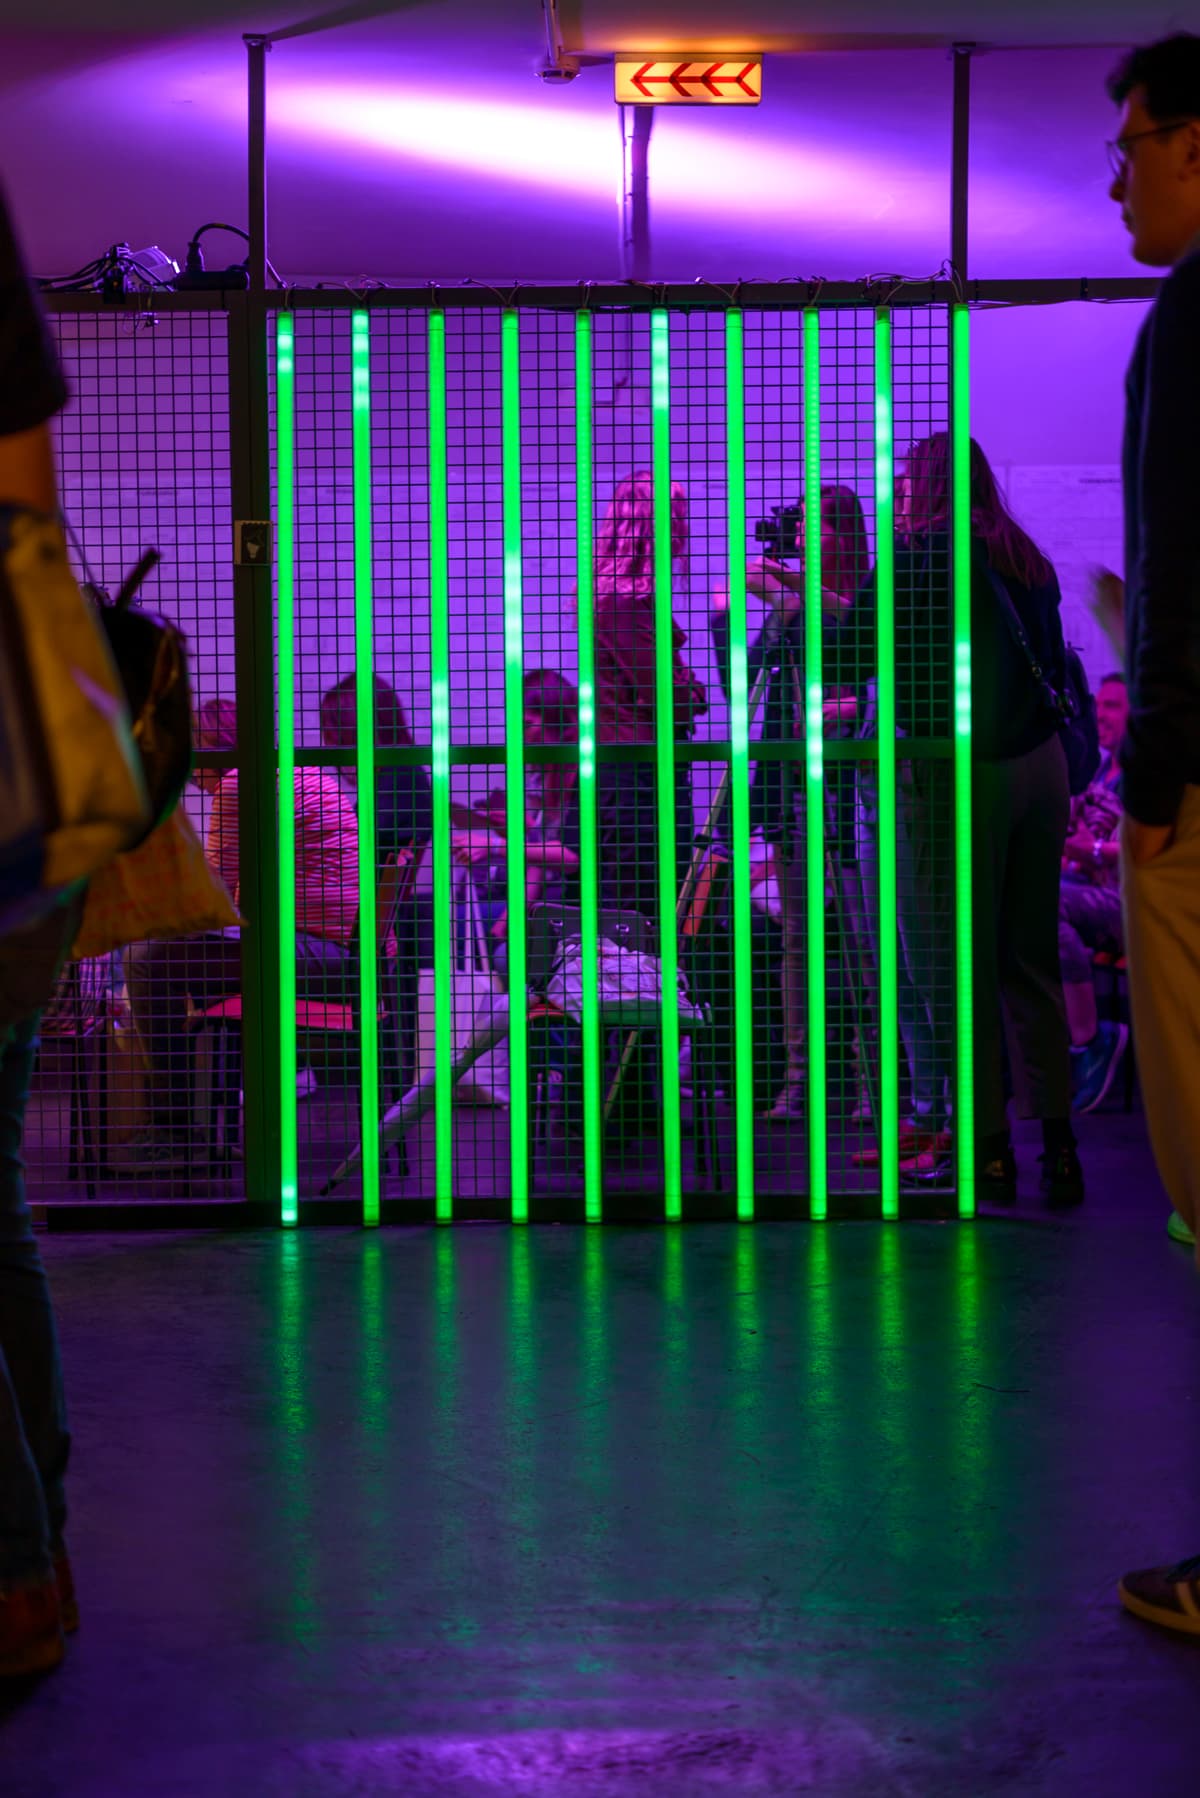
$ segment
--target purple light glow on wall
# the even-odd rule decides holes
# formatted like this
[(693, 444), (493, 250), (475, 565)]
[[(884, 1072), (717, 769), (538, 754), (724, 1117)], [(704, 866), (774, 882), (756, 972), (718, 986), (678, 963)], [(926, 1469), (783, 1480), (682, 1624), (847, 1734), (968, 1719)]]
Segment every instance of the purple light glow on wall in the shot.
[[(374, 155), (457, 170), (484, 180), (527, 184), (555, 193), (612, 196), (620, 176), (615, 109), (566, 107), (557, 96), (535, 91), (528, 105), (498, 100), (484, 93), (432, 92), (428, 88), (287, 82), (274, 88), (269, 106), (272, 141), (291, 149), (299, 142), (364, 149)], [(759, 217), (797, 215), (826, 222), (880, 218), (902, 203), (909, 225), (917, 228), (943, 222), (946, 204), (943, 184), (917, 161), (813, 138), (758, 134), (756, 143), (734, 136), (721, 122), (673, 118), (662, 121), (652, 146), (652, 178), (656, 204), (676, 212)]]

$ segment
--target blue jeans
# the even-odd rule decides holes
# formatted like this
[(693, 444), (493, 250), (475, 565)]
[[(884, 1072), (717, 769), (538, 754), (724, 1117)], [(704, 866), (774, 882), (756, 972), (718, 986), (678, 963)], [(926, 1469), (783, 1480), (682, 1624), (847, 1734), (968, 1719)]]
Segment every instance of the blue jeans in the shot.
[(61, 1542), (65, 1521), (64, 1477), (70, 1448), (54, 1312), (25, 1197), (21, 1144), (26, 1102), (35, 1059), (38, 1017), (52, 987), (71, 922), (61, 913), (34, 930), (0, 940), (0, 1583), (44, 1576)]

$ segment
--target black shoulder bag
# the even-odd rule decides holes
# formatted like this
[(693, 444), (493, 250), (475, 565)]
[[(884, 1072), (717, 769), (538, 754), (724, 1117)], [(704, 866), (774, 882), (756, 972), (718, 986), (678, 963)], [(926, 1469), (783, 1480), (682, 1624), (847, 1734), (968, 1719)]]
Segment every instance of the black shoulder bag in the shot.
[(1007, 587), (996, 571), (988, 566), (987, 573), (1009, 631), (1021, 650), (1043, 702), (1058, 725), (1058, 734), (1066, 755), (1071, 796), (1077, 797), (1086, 791), (1099, 769), (1101, 758), (1095, 703), (1080, 656), (1071, 646), (1065, 648), (1065, 680), (1061, 690), (1052, 681), (1042, 666), (1031, 644)]

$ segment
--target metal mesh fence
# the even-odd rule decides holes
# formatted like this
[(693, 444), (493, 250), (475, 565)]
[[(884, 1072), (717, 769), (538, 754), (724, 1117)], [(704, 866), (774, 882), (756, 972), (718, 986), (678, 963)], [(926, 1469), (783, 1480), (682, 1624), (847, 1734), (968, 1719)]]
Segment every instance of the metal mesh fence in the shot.
[[(198, 756), (197, 779), (184, 805), (201, 838), (209, 835), (218, 784), (233, 775), (236, 756), (222, 741), (221, 722), (233, 705), (235, 671), (230, 523), (230, 435), (227, 319), (218, 311), (154, 313), (77, 310), (56, 312), (53, 321), (71, 389), (70, 403), (54, 424), (62, 500), (78, 575), (114, 591), (147, 545), (157, 546), (163, 558), (140, 597), (179, 625), (187, 636), (194, 694), (217, 754)], [(30, 1097), (26, 1134), (30, 1195), (35, 1203), (87, 1198), (209, 1198), (240, 1193), (240, 1166), (232, 1124), (217, 1153), (196, 1157), (195, 1141), (212, 1141), (224, 1046), (200, 1017), (205, 1005), (239, 989), (238, 944), (233, 939), (206, 958), (191, 944), (144, 945), (69, 965), (43, 1022), (39, 1065)], [(224, 806), (226, 819), (236, 828), (236, 806)]]
[[(348, 1216), (614, 1215), (641, 1202), (658, 1214), (824, 1209), (830, 1196), (868, 1210), (897, 1209), (901, 1167), (941, 1185), (953, 1111), (955, 1062), (954, 650), (950, 556), (914, 556), (904, 473), (912, 448), (950, 426), (950, 352), (945, 308), (557, 310), (531, 303), (350, 308), (314, 297), (271, 323), (281, 585), (280, 662), (292, 675), (279, 716), (291, 796), (280, 812), (295, 858), (294, 904), (282, 905), (281, 958), (295, 971), (274, 1026), (284, 1077), (283, 1187), (304, 1201), (332, 1192)], [(174, 313), (153, 327), (86, 313), (58, 319), (76, 397), (60, 428), (65, 501), (98, 574), (113, 581), (147, 540), (165, 551), (154, 601), (187, 629), (211, 762), (193, 806), (202, 833), (235, 794), (232, 673), (225, 315)], [(143, 1067), (143, 1106), (130, 1133), (163, 1195), (238, 1191), (240, 1019), (236, 942), (174, 950), (135, 1018), (119, 994), (126, 966), (72, 974), (77, 988), (105, 990), (103, 1040)], [(70, 1102), (48, 1046), (35, 1091), (31, 1151), (35, 1197), (66, 1194)], [(95, 1162), (137, 1194), (92, 1054), (86, 1094)], [(181, 1172), (169, 1145), (189, 1132), (190, 1158)]]

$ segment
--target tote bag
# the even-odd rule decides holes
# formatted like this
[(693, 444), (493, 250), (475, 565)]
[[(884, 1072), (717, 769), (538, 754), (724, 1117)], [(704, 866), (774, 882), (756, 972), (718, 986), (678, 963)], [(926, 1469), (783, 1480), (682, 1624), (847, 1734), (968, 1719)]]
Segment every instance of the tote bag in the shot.
[(32, 922), (141, 835), (149, 819), (148, 801), (119, 678), (97, 623), (70, 570), (62, 529), (55, 520), (21, 509), (0, 505), (0, 932)]
[[(452, 1047), (456, 1057), (465, 1049), (475, 1031), (477, 1013), (488, 1008), (486, 1002), (503, 989), (503, 984), (491, 971), (474, 881), (466, 874), (456, 885), (456, 912), (465, 927), (461, 946), (451, 973)], [(477, 1060), (454, 1089), (456, 1101), (486, 1105), (508, 1105), (510, 1095), (508, 1046), (506, 1041)], [(432, 1072), (435, 1063), (436, 978), (434, 969), (421, 969), (418, 979), (416, 1060), (418, 1081)]]

